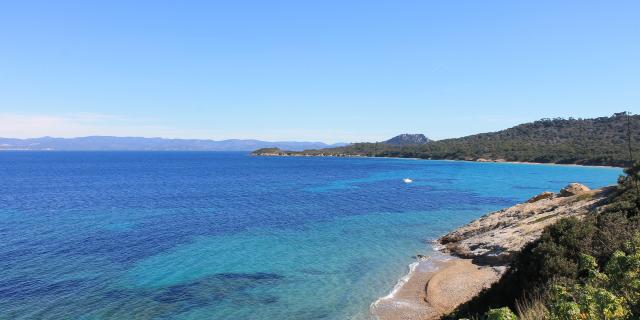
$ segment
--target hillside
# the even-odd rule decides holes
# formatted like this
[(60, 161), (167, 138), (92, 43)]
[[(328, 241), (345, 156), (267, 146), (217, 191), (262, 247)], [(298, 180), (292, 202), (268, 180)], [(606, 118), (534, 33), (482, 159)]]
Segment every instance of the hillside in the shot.
[(399, 146), (414, 145), (418, 145), (425, 144), (432, 141), (422, 134), (401, 134), (390, 139), (382, 143), (389, 145)]
[(132, 137), (94, 136), (67, 138), (59, 138), (47, 137), (27, 139), (0, 138), (0, 150), (50, 150), (73, 151), (196, 151), (250, 151), (259, 148), (282, 148), (290, 150), (301, 150), (313, 148), (323, 148), (344, 145), (340, 144), (329, 145), (321, 142), (310, 142), (282, 141), (274, 142), (246, 139), (248, 140), (232, 139), (219, 141), (199, 139), (175, 139)]
[[(395, 146), (383, 143), (356, 143), (348, 146), (298, 152), (278, 151), (285, 155), (364, 156), (387, 157), (404, 157), (417, 158), (485, 161), (509, 161), (547, 163), (624, 166), (630, 164), (627, 143), (627, 120), (629, 120), (635, 159), (640, 158), (640, 115), (627, 116), (623, 113), (617, 113), (611, 116), (588, 119), (543, 119), (495, 132), (479, 134), (458, 138), (434, 141), (421, 145), (413, 145)], [(259, 150), (253, 154), (261, 155)]]

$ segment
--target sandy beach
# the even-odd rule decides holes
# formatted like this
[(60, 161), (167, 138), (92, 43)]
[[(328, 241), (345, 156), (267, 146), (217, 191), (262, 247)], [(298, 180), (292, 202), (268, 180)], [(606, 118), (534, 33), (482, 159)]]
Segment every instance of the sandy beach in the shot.
[(469, 259), (462, 259), (445, 256), (446, 257), (431, 258), (411, 264), (409, 274), (401, 280), (391, 293), (375, 302), (371, 307), (372, 318), (382, 320), (425, 320), (436, 319), (445, 314), (452, 311), (458, 305), (470, 299), (499, 278), (500, 274), (495, 268), (474, 265)]
[(614, 190), (610, 187), (592, 190), (582, 184), (572, 183), (561, 189), (558, 193), (544, 192), (523, 203), (485, 215), (443, 236), (437, 241), (440, 254), (411, 264), (409, 273), (399, 281), (391, 293), (372, 304), (371, 311), (373, 318), (383, 320), (426, 320), (435, 319), (454, 310), (457, 306), (469, 300), (486, 287), (497, 281), (510, 263), (514, 253), (519, 252), (526, 244), (539, 238), (545, 227), (564, 217), (581, 217), (589, 213), (593, 206), (607, 197)]

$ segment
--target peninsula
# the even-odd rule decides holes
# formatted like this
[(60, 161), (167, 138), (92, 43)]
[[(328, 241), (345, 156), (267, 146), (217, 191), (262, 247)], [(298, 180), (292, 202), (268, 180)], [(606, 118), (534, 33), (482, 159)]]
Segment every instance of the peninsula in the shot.
[[(543, 119), (496, 132), (484, 133), (458, 138), (433, 141), (421, 135), (402, 135), (383, 142), (369, 143), (354, 143), (346, 146), (299, 151), (283, 150), (279, 148), (265, 148), (254, 151), (253, 155), (266, 156), (325, 156), (348, 157), (389, 157), (478, 161), (547, 163), (564, 164), (595, 165), (624, 167), (630, 165), (628, 141), (640, 141), (640, 116), (621, 112), (608, 117), (602, 117), (590, 119)], [(636, 150), (633, 154), (634, 159), (640, 158), (640, 153)]]

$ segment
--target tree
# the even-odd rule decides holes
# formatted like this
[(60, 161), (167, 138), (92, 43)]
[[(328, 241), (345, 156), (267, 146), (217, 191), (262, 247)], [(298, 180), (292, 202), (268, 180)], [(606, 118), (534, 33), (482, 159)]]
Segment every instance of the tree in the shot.
[(640, 200), (640, 186), (638, 182), (639, 178), (640, 170), (640, 162), (636, 162), (631, 166), (625, 169), (624, 171), (627, 175), (628, 178), (636, 190), (636, 197), (637, 195)]

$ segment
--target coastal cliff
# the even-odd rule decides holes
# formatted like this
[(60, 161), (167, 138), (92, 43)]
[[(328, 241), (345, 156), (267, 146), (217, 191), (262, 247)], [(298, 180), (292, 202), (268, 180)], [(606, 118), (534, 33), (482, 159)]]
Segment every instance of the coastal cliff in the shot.
[(436, 241), (443, 255), (424, 259), (415, 263), (406, 279), (392, 294), (377, 301), (371, 308), (377, 319), (419, 319), (423, 320), (438, 319), (454, 310), (477, 295), (483, 290), (498, 282), (508, 269), (516, 254), (522, 250), (526, 245), (539, 239), (545, 228), (564, 218), (574, 217), (580, 219), (592, 213), (599, 212), (615, 190), (615, 186), (592, 190), (582, 184), (572, 183), (556, 193), (545, 192), (535, 196), (523, 203), (485, 215), (443, 236)]
[(532, 198), (526, 202), (495, 212), (486, 215), (441, 237), (438, 241), (443, 247), (443, 251), (461, 258), (472, 259), (474, 263), (482, 265), (505, 265), (512, 261), (514, 254), (518, 252), (527, 244), (539, 238), (545, 228), (562, 218), (573, 217), (580, 218), (592, 211), (600, 209), (598, 205), (616, 188), (610, 187), (594, 190), (590, 190), (585, 186), (578, 184), (571, 184), (557, 193), (545, 192)]

